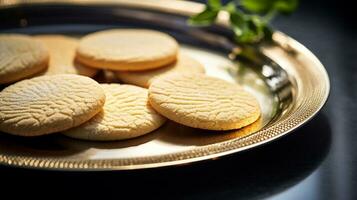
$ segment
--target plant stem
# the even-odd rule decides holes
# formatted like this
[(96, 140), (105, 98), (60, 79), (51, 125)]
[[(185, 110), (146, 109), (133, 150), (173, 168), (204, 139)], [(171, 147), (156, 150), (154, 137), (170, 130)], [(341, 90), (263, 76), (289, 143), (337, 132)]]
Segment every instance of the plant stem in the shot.
[(274, 10), (270, 10), (266, 15), (262, 17), (262, 19), (264, 22), (264, 23), (268, 24), (277, 14), (277, 10), (273, 9)]

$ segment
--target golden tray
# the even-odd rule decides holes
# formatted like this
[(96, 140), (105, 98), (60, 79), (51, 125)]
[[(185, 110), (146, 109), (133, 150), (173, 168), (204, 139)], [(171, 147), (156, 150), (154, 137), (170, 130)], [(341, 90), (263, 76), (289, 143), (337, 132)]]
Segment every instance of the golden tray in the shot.
[[(233, 82), (241, 84), (258, 98), (262, 111), (262, 116), (257, 122), (240, 130), (221, 132), (208, 131), (190, 128), (170, 122), (154, 132), (135, 139), (107, 143), (76, 140), (57, 134), (34, 138), (23, 138), (0, 133), (0, 164), (19, 167), (59, 170), (121, 170), (150, 168), (177, 165), (215, 158), (249, 149), (271, 141), (289, 133), (304, 124), (320, 110), (328, 98), (330, 86), (328, 75), (324, 67), (310, 51), (298, 42), (280, 32), (273, 33), (273, 42), (254, 47), (242, 47), (231, 41), (232, 34), (227, 27), (227, 16), (224, 12), (220, 14), (216, 25), (208, 28), (199, 28), (189, 27), (186, 23), (187, 17), (199, 12), (204, 8), (203, 4), (185, 1), (149, 0), (133, 1), (129, 0), (91, 1), (86, 0), (66, 1), (19, 1), (7, 0), (0, 2), (0, 32), (11, 32), (33, 34), (56, 33), (78, 36), (102, 29), (126, 27), (135, 27), (156, 29), (169, 33), (181, 43), (181, 51), (186, 52), (204, 64), (208, 74)], [(96, 80), (105, 81), (102, 77), (98, 76)]]

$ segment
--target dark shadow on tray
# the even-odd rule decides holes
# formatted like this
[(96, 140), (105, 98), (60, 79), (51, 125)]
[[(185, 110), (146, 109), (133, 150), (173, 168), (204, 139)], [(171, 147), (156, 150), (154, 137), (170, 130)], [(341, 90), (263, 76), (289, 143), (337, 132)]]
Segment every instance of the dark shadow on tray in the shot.
[(3, 133), (0, 132), (0, 151), (4, 154), (10, 155), (33, 156), (54, 156), (58, 157), (71, 155), (77, 153), (68, 149), (58, 142), (58, 138), (63, 136), (59, 136), (59, 134), (55, 134), (38, 137), (25, 137), (15, 136)]
[(92, 141), (88, 141), (84, 140), (74, 139), (64, 136), (58, 139), (58, 142), (62, 145), (68, 149), (76, 150), (78, 152), (84, 151), (90, 148), (103, 149), (108, 149), (106, 150), (124, 148), (138, 146), (142, 144), (144, 144), (157, 138), (161, 133), (161, 131), (154, 131), (154, 132), (135, 138), (131, 139), (116, 141), (104, 141), (100, 142)]
[(199, 129), (192, 128), (182, 125), (176, 123), (171, 121), (167, 121), (162, 127), (150, 133), (136, 138), (119, 141), (105, 142), (97, 142), (73, 139), (69, 138), (63, 136), (59, 137), (57, 142), (67, 149), (76, 152), (83, 152), (89, 148), (93, 148), (105, 150), (116, 149), (138, 146), (154, 140), (156, 140), (167, 143), (170, 143), (174, 145), (193, 146), (202, 146), (216, 143), (226, 141), (233, 139), (238, 139), (246, 136), (259, 130), (262, 126), (260, 117), (256, 122), (246, 127), (237, 130), (231, 131), (210, 131)]
[(229, 131), (211, 131), (200, 129), (191, 128), (186, 126), (175, 123), (176, 122), (169, 121), (162, 127), (157, 131), (159, 132), (157, 138), (160, 141), (176, 145), (193, 146), (203, 146), (226, 141), (234, 139), (239, 139), (258, 131), (263, 126), (261, 117), (257, 121), (247, 126), (237, 130)]
[(173, 167), (132, 171), (102, 172), (62, 172), (18, 169), (1, 167), (0, 175), (6, 183), (10, 181), (24, 181), (23, 185), (29, 185), (34, 179), (43, 184), (50, 179), (58, 183), (64, 189), (69, 192), (77, 192), (82, 190), (104, 192), (108, 194), (133, 197), (142, 196), (169, 199), (195, 198), (210, 199), (258, 199), (268, 197), (280, 192), (302, 181), (318, 167), (325, 158), (330, 149), (331, 139), (331, 132), (329, 123), (325, 115), (321, 113), (303, 127), (291, 134), (266, 145), (218, 159)]
[(5, 154), (12, 155), (31, 156), (46, 157), (51, 158), (56, 158), (64, 156), (78, 156), (82, 153), (91, 148), (102, 149), (115, 149), (131, 147), (140, 145), (148, 142), (158, 137), (162, 132), (160, 131), (154, 131), (154, 132), (132, 139), (124, 140), (120, 141), (106, 142), (97, 142), (75, 139), (70, 138), (60, 134), (60, 133), (49, 135), (37, 137), (25, 137), (15, 136), (3, 133), (0, 132), (0, 151)]
[(118, 80), (113, 72), (105, 70), (101, 70), (92, 78), (95, 79), (97, 82), (102, 83), (120, 83), (120, 81)]

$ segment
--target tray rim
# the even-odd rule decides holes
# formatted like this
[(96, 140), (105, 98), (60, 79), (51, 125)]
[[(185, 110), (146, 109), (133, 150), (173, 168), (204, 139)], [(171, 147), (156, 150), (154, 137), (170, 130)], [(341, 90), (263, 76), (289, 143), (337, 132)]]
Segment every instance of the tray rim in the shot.
[[(94, 160), (88, 160), (58, 159), (42, 157), (7, 155), (0, 154), (0, 164), (11, 166), (27, 168), (52, 170), (85, 171), (125, 170), (152, 168), (186, 164), (216, 158), (253, 148), (277, 139), (295, 130), (300, 127), (315, 116), (321, 109), (327, 101), (330, 91), (330, 82), (327, 71), (315, 55), (300, 43), (283, 33), (278, 31), (274, 35), (273, 39), (283, 51), (294, 51), (303, 55), (310, 59), (315, 65), (315, 70), (319, 71), (321, 77), (314, 77), (322, 84), (323, 88), (317, 88), (321, 94), (313, 103), (311, 110), (295, 110), (296, 111), (301, 111), (295, 116), (290, 115), (283, 121), (278, 122), (251, 135), (237, 140), (232, 140), (195, 148), (195, 149), (177, 153), (158, 156), (143, 157), (132, 159), (134, 158)], [(140, 1), (122, 0), (107, 0), (103, 1), (85, 0), (81, 0), (71, 1), (63, 0), (54, 2), (57, 4), (94, 6), (105, 5), (113, 5), (137, 8), (149, 9), (171, 13), (177, 13), (188, 16), (196, 13), (204, 8), (204, 4), (192, 2), (176, 0), (144, 0)], [(19, 6), (24, 4), (23, 1), (5, 1), (5, 4), (0, 4), (0, 9)], [(226, 13), (220, 13), (216, 24), (227, 26), (227, 17)], [(253, 142), (246, 139), (265, 131), (270, 133)], [(29, 2), (32, 4), (44, 4), (55, 3), (51, 0), (34, 0)], [(297, 76), (297, 74), (289, 74), (289, 76)], [(299, 85), (303, 89), (304, 85)], [(309, 113), (299, 113), (305, 111)]]

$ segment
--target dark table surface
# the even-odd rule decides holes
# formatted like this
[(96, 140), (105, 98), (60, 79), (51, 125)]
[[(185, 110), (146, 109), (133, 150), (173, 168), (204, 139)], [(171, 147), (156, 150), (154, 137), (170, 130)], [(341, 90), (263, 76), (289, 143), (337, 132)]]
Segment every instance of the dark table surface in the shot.
[(267, 145), (231, 156), (224, 157), (214, 161), (207, 161), (185, 166), (137, 171), (120, 172), (70, 173), (16, 169), (4, 167), (0, 167), (1, 194), (5, 194), (8, 188), (22, 188), (12, 196), (22, 194), (41, 194), (43, 190), (50, 191), (57, 196), (64, 195), (68, 193), (76, 192), (82, 195), (91, 195), (97, 192), (114, 195), (121, 197), (126, 194), (132, 197), (138, 196), (171, 198), (204, 199), (258, 199), (262, 198), (283, 199), (356, 199), (357, 171), (357, 119), (355, 115), (357, 111), (356, 95), (357, 85), (357, 37), (356, 24), (352, 17), (353, 13), (352, 7), (345, 5), (340, 7), (336, 1), (302, 1), (299, 11), (286, 18), (279, 18), (274, 22), (274, 26), (301, 42), (307, 47), (319, 58), (326, 68), (329, 74), (331, 82), (331, 92), (328, 102), (322, 110), (314, 119), (298, 130), (291, 134)]

